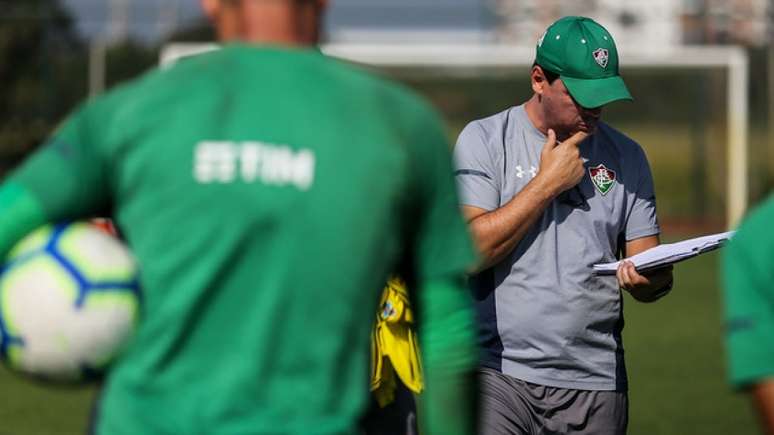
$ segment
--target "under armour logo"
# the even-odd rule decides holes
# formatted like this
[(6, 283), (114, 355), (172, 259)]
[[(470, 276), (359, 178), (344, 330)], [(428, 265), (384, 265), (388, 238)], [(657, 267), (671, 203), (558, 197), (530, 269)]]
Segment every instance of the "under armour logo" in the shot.
[(521, 178), (519, 179), (523, 178), (528, 172), (530, 174), (530, 178), (534, 178), (538, 172), (538, 168), (534, 167), (535, 166), (530, 166), (529, 170), (524, 170), (520, 164), (515, 167), (516, 171), (516, 177)]

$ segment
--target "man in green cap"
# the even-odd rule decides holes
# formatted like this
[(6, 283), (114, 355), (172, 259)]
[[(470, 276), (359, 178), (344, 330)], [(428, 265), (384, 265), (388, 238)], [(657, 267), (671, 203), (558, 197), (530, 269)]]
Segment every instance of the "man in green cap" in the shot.
[(220, 50), (178, 62), (169, 69), (152, 72), (79, 108), (49, 141), (0, 185), (0, 255), (27, 232), (47, 221), (84, 218), (109, 210), (142, 267), (143, 315), (134, 339), (108, 375), (95, 412), (94, 433), (101, 435), (208, 434), (357, 435), (368, 397), (369, 335), (380, 292), (389, 272), (401, 272), (415, 291), (426, 388), (420, 408), (424, 434), (467, 435), (474, 432), (475, 373), (473, 315), (463, 276), (475, 259), (468, 233), (458, 208), (449, 150), (442, 123), (435, 111), (408, 90), (327, 56), (317, 49), (325, 0), (202, 0), (223, 45)]
[(596, 276), (591, 266), (635, 254), (660, 244), (653, 184), (646, 156), (638, 144), (600, 120), (603, 106), (614, 101), (632, 99), (619, 73), (618, 54), (612, 37), (601, 25), (585, 17), (565, 17), (552, 24), (538, 41), (536, 59), (529, 75), (534, 95), (523, 104), (469, 124), (461, 134), (455, 148), (456, 174), (462, 207), (483, 260), (470, 282), (478, 310), (482, 401), (481, 434), (618, 434), (626, 432), (628, 404), (622, 342), (622, 288), (639, 301), (651, 302), (666, 294), (672, 287), (671, 268), (640, 275), (630, 262), (623, 262), (616, 276)]

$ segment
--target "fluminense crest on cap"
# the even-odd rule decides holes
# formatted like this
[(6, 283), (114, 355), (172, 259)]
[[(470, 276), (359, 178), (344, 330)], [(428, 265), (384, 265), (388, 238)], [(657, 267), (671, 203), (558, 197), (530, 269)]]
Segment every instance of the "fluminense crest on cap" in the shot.
[(593, 57), (597, 64), (598, 64), (603, 68), (607, 67), (609, 57), (609, 53), (607, 49), (602, 48), (598, 48), (592, 53)]
[(545, 34), (538, 40), (535, 63), (545, 70), (558, 74), (571, 96), (583, 107), (596, 108), (618, 100), (632, 100), (631, 95), (619, 73), (619, 57), (612, 35), (602, 26), (591, 18), (576, 16), (567, 16), (556, 21), (547, 28)]

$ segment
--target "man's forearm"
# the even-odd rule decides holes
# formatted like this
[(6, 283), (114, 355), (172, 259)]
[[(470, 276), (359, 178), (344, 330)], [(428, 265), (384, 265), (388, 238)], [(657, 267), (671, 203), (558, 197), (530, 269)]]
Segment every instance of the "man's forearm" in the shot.
[(753, 390), (753, 396), (755, 405), (763, 427), (763, 433), (769, 435), (774, 435), (774, 378), (771, 378), (756, 385)]
[(419, 421), (423, 434), (432, 435), (471, 435), (476, 433), (477, 382), (475, 368), (478, 360), (475, 339), (476, 330), (471, 298), (463, 283), (464, 279), (460, 277), (431, 281), (420, 286), (418, 295), (419, 329), (420, 346), (424, 371), (425, 389), (419, 400)]
[(529, 228), (534, 224), (554, 198), (556, 194), (538, 178), (534, 178), (531, 182), (503, 207), (476, 217), (469, 222), (470, 229), (482, 258), (482, 262), (476, 271), (487, 269), (500, 261), (514, 249), (524, 236)]

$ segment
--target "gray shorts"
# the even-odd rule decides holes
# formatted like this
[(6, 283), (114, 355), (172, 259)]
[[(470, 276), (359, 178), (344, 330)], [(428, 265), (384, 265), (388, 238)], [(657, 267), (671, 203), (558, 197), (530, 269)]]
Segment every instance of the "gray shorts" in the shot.
[(566, 434), (591, 435), (617, 435), (626, 433), (628, 421), (628, 398), (626, 392), (612, 391), (591, 391), (557, 388), (533, 384), (508, 376), (490, 368), (483, 368), (479, 370), (481, 390), (480, 428), (479, 435), (543, 435)]

